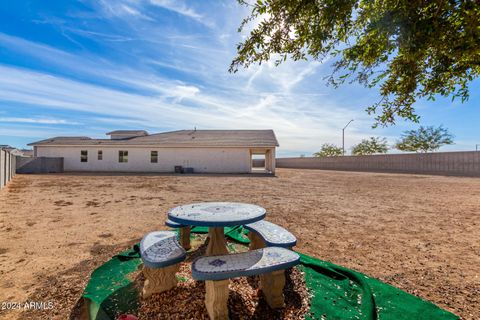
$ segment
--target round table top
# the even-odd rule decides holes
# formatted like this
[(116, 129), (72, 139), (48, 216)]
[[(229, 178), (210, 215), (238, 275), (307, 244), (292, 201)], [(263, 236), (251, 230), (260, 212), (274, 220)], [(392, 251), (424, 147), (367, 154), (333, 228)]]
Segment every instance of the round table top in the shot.
[(196, 203), (175, 207), (168, 212), (169, 219), (180, 224), (194, 226), (217, 227), (222, 227), (242, 225), (258, 221), (264, 219), (267, 210), (259, 206), (251, 204), (230, 202), (206, 202), (204, 203)]

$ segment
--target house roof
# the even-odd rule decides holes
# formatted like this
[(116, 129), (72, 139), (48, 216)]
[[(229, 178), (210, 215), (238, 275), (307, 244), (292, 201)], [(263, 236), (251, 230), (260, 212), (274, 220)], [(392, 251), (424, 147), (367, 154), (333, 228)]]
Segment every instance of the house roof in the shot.
[(135, 135), (139, 134), (144, 135), (148, 135), (148, 132), (144, 130), (114, 130), (116, 131), (112, 131), (105, 134), (108, 135), (113, 135), (117, 134), (126, 135), (130, 134)]
[(35, 142), (29, 144), (29, 146), (72, 146), (83, 145), (87, 146), (108, 145), (115, 145), (148, 146), (155, 145), (169, 147), (187, 146), (200, 147), (273, 147), (279, 145), (273, 130), (181, 130), (133, 137), (119, 140), (113, 139), (92, 139), (88, 137), (56, 137)]

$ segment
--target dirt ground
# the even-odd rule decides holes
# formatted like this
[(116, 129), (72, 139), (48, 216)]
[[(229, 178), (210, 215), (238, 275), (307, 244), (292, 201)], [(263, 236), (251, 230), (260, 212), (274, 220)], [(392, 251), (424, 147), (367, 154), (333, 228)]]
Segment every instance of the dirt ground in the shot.
[[(22, 305), (22, 310), (0, 310), (0, 319), (66, 319), (77, 302), (92, 270), (120, 250), (128, 247), (149, 231), (163, 229), (167, 210), (177, 205), (202, 201), (236, 201), (259, 204), (267, 209), (267, 219), (287, 228), (297, 236), (299, 251), (363, 272), (432, 302), (467, 319), (480, 319), (480, 178), (470, 178), (282, 169), (273, 177), (238, 175), (211, 176), (205, 175), (103, 175), (83, 174), (17, 175), (10, 185), (0, 191), (0, 299), (3, 309), (15, 309)], [(25, 310), (23, 302), (53, 302), (52, 308), (45, 310)], [(12, 305), (5, 302), (22, 303)]]

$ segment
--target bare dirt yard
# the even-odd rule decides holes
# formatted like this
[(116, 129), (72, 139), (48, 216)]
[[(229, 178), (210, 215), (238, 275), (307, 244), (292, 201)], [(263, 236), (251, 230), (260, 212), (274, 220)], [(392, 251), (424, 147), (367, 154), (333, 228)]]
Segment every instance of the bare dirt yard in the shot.
[(432, 302), (467, 319), (480, 319), (480, 178), (470, 178), (282, 169), (275, 177), (220, 175), (105, 175), (83, 174), (17, 175), (10, 185), (0, 191), (0, 302), (52, 301), (53, 309), (40, 311), (0, 310), (0, 319), (67, 319), (93, 270), (121, 250), (129, 247), (149, 231), (163, 229), (167, 210), (177, 205), (202, 201), (236, 201), (259, 204), (268, 210), (268, 219), (287, 228), (297, 235), (299, 251), (363, 272)]

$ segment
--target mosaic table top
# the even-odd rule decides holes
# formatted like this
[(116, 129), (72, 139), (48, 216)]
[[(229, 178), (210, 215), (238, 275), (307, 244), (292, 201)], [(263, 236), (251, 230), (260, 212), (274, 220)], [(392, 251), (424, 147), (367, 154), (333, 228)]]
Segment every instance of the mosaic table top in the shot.
[(140, 253), (144, 265), (150, 268), (159, 268), (164, 267), (178, 263), (184, 260), (186, 256), (186, 252), (180, 245), (177, 240), (176, 232), (172, 231), (156, 231), (147, 234), (141, 241), (140, 246)]
[(289, 268), (299, 263), (300, 259), (299, 255), (293, 251), (279, 247), (267, 247), (260, 249), (254, 250), (243, 253), (215, 256), (201, 257), (196, 259), (192, 264), (192, 275), (195, 280), (220, 280), (238, 277), (256, 275)]
[(245, 228), (251, 231), (258, 233), (263, 239), (268, 246), (292, 247), (296, 245), (297, 240), (295, 236), (287, 230), (282, 227), (268, 221), (262, 220), (250, 224), (246, 224)]
[(258, 221), (264, 219), (266, 213), (265, 209), (257, 205), (231, 202), (207, 202), (203, 203), (195, 203), (176, 207), (170, 210), (167, 217), (174, 222), (186, 225), (195, 226), (217, 227), (221, 227), (241, 225)]

